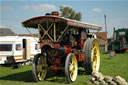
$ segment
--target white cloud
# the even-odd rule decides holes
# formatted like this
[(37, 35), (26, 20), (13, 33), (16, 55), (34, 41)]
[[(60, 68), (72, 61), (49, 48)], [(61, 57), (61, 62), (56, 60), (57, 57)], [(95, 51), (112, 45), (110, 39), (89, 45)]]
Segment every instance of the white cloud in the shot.
[(6, 26), (0, 24), (0, 28), (6, 28)]
[(0, 7), (0, 11), (11, 11), (13, 8), (10, 6), (9, 6), (5, 5), (7, 6), (2, 6)]
[(22, 8), (25, 10), (30, 10), (38, 12), (47, 11), (51, 10), (49, 11), (55, 11), (56, 10), (56, 6), (55, 5), (45, 4), (41, 4), (39, 5), (26, 5)]
[(100, 8), (93, 8), (93, 11), (96, 12), (102, 12), (102, 9)]
[(68, 5), (62, 5), (60, 6), (72, 8), (72, 6)]

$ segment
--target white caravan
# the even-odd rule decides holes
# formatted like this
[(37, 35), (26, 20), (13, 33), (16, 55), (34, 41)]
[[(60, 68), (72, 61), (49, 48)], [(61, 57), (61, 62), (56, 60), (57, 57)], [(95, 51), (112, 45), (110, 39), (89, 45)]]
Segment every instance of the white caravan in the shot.
[(10, 64), (21, 63), (31, 60), (29, 59), (33, 59), (36, 54), (41, 52), (40, 47), (39, 49), (38, 39), (37, 37), (31, 37), (15, 36), (0, 36), (0, 64)]

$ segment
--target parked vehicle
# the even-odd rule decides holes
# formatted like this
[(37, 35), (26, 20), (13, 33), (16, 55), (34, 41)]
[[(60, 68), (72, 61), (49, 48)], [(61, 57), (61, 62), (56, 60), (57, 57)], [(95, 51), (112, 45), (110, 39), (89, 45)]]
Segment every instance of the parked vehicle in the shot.
[(34, 58), (32, 69), (33, 76), (35, 81), (41, 81), (45, 79), (47, 72), (47, 70), (54, 70), (56, 73), (58, 70), (62, 70), (65, 72), (66, 80), (70, 83), (75, 81), (77, 77), (78, 71), (78, 67), (84, 67), (87, 74), (91, 74), (93, 70), (94, 70), (98, 71), (100, 66), (100, 55), (99, 46), (95, 34), (91, 34), (90, 35), (89, 30), (98, 30), (98, 31), (102, 29), (102, 27), (97, 25), (90, 24), (83, 22), (78, 21), (64, 18), (63, 17), (59, 17), (57, 12), (52, 12), (52, 15), (50, 15), (34, 17), (23, 22), (22, 23), (24, 27), (38, 29), (39, 31), (39, 41), (41, 49), (41, 53), (37, 54)]
[(128, 28), (123, 28), (115, 30), (115, 29), (114, 27), (113, 38), (109, 39), (108, 42), (108, 50), (111, 51), (111, 50), (117, 52), (123, 52), (127, 50), (128, 50)]
[(6, 64), (12, 64), (23, 63), (30, 60), (31, 59), (33, 59), (36, 54), (41, 52), (40, 48), (39, 50), (39, 45), (37, 41), (35, 41), (39, 39), (35, 37), (33, 38), (34, 37), (29, 37), (13, 36), (1, 36), (0, 39), (0, 63), (1, 65)]

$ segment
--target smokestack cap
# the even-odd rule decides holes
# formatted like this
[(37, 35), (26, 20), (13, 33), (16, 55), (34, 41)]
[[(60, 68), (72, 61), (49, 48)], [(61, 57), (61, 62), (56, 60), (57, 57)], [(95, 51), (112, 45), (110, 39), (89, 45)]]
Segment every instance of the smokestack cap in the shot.
[(59, 12), (57, 11), (53, 11), (51, 14), (54, 16), (59, 16)]

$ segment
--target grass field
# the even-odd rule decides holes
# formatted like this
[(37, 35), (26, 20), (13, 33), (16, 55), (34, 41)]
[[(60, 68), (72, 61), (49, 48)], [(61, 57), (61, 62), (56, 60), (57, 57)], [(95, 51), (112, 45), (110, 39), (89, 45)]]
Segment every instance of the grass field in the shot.
[[(42, 82), (37, 82), (39, 83), (34, 82), (33, 78), (32, 77), (31, 66), (23, 66), (18, 69), (12, 69), (12, 67), (0, 67), (0, 85), (61, 85), (59, 84), (66, 85), (64, 84), (69, 85), (65, 83), (67, 82), (66, 81), (65, 78), (64, 73), (62, 73), (58, 75), (57, 74), (53, 72), (49, 72), (47, 78)], [(101, 61), (100, 72), (104, 73), (102, 74), (104, 75), (108, 75), (113, 76), (113, 77), (118, 75), (124, 78), (128, 81), (128, 53), (122, 54), (117, 54), (116, 57), (112, 58), (107, 54), (103, 53), (101, 53)], [(84, 69), (80, 68), (79, 70), (79, 74), (76, 81), (70, 85), (86, 85), (86, 81), (88, 80), (90, 76), (85, 74)]]

